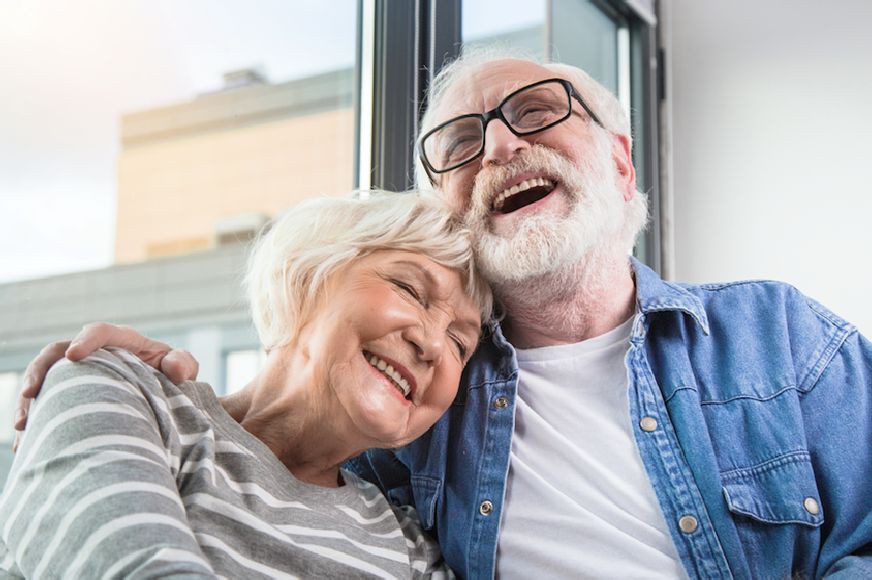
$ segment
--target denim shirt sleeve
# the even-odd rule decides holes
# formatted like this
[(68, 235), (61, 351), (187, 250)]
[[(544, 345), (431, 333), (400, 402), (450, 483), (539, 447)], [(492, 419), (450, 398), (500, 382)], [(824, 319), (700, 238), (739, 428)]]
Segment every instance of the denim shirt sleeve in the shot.
[(821, 497), (824, 520), (817, 572), (821, 575), (849, 578), (872, 578), (872, 343), (854, 330), (836, 352), (817, 380), (803, 396), (803, 410), (806, 435)]
[(872, 578), (872, 344), (852, 326), (813, 300), (791, 288), (786, 298), (796, 373), (796, 383), (803, 422), (795, 428), (803, 428), (820, 502), (818, 510), (823, 519), (820, 529), (820, 546), (813, 569), (815, 577), (837, 575), (853, 578)]
[(700, 302), (695, 321), (679, 311), (652, 313), (647, 353), (682, 449), (701, 491), (734, 578), (787, 577), (818, 578), (831, 574), (869, 578), (872, 543), (872, 346), (855, 328), (788, 285), (772, 282), (744, 282), (728, 284), (685, 287)]

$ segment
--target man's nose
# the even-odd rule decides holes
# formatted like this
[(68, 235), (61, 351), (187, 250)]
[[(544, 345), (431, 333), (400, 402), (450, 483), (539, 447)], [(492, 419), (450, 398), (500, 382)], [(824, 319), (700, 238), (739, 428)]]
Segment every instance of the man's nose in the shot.
[(501, 119), (495, 118), (489, 122), (485, 132), (485, 144), (482, 161), (484, 166), (505, 164), (513, 159), (515, 155), (526, 149), (530, 148), (531, 144), (523, 138), (515, 135)]

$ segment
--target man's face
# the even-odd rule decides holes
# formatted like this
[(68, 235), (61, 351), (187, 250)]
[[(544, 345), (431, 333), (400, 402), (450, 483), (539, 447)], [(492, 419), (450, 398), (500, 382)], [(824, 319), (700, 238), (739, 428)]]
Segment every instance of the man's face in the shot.
[[(573, 101), (573, 114), (564, 122), (542, 132), (525, 137), (517, 137), (499, 120), (492, 120), (487, 127), (484, 152), (479, 158), (457, 169), (440, 175), (438, 185), (450, 206), (463, 215), (467, 224), (476, 232), (479, 260), (486, 274), (495, 282), (518, 281), (547, 273), (579, 259), (592, 248), (611, 240), (623, 224), (623, 208), (636, 190), (627, 139), (612, 135), (591, 121), (577, 102)], [(459, 82), (454, 90), (449, 89), (437, 115), (437, 124), (462, 114), (483, 112), (497, 106), (507, 94), (526, 85), (556, 76), (553, 71), (530, 62), (507, 60), (488, 64)]]

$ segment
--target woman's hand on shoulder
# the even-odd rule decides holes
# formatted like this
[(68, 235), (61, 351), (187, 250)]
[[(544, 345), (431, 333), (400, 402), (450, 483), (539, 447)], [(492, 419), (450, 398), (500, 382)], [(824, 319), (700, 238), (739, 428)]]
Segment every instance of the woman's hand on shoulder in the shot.
[(56, 341), (44, 347), (37, 356), (28, 365), (25, 371), (14, 417), (14, 426), (16, 433), (13, 450), (17, 449), (20, 436), (18, 432), (24, 430), (31, 401), (39, 393), (49, 369), (59, 360), (64, 357), (74, 361), (81, 360), (97, 350), (106, 346), (120, 347), (127, 350), (149, 365), (162, 372), (173, 382), (177, 384), (189, 380), (196, 380), (199, 368), (198, 363), (188, 351), (175, 349), (165, 343), (149, 339), (130, 327), (99, 322), (86, 325), (72, 341)]

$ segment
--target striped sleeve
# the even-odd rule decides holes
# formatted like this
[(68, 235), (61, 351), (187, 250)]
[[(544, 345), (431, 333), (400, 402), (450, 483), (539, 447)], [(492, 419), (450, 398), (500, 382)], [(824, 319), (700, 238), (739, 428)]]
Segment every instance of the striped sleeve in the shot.
[(154, 374), (113, 353), (100, 351), (81, 363), (60, 362), (50, 372), (41, 393), (32, 408), (25, 434), (0, 500), (0, 569), (28, 577), (53, 576), (93, 578), (183, 575), (187, 577), (215, 577), (187, 521), (175, 478), (179, 458), (170, 448), (171, 433), (162, 432), (156, 416), (166, 412), (166, 397)]

